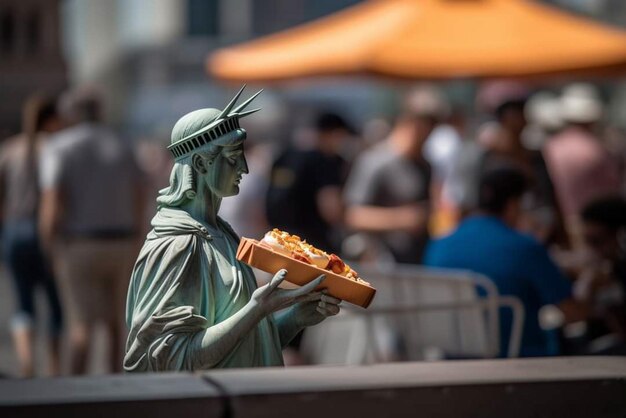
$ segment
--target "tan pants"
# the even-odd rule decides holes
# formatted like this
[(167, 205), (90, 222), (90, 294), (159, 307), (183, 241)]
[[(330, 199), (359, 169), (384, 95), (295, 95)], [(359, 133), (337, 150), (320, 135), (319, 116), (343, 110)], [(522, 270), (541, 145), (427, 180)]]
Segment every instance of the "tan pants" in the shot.
[(55, 268), (60, 289), (63, 308), (68, 317), (70, 324), (84, 322), (91, 324), (98, 321), (121, 324), (124, 320), (126, 296), (131, 273), (135, 258), (135, 247), (133, 239), (114, 239), (106, 240), (84, 239), (73, 239), (59, 245), (55, 254)]

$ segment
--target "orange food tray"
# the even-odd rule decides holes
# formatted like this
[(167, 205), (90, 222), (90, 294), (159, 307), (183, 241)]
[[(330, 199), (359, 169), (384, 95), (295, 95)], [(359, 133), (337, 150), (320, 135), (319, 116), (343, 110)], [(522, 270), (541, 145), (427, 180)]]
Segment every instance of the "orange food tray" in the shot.
[(357, 282), (329, 271), (278, 253), (260, 244), (257, 240), (242, 237), (237, 252), (237, 259), (263, 271), (274, 274), (281, 269), (285, 268), (288, 272), (285, 280), (301, 286), (309, 282), (321, 274), (325, 274), (326, 278), (318, 288), (322, 289), (327, 288), (330, 295), (362, 307), (367, 308), (373, 299), (377, 289), (366, 284)]

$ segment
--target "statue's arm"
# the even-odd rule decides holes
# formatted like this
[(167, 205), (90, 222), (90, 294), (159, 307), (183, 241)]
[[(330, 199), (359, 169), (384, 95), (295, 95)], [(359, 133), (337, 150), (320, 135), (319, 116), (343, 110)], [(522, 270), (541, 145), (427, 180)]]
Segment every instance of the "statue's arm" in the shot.
[[(297, 304), (304, 306), (317, 306), (323, 293), (312, 291), (322, 283), (323, 276), (296, 290), (285, 290), (278, 287), (285, 277), (286, 271), (279, 271), (269, 283), (255, 290), (247, 304), (232, 316), (215, 325), (196, 313), (200, 301), (190, 300), (199, 292), (189, 291), (184, 284), (185, 278), (197, 275), (196, 265), (189, 256), (194, 253), (191, 243), (181, 242), (181, 246), (188, 249), (173, 260), (179, 264), (179, 270), (184, 270), (186, 274), (178, 274), (157, 286), (149, 282), (140, 284), (149, 291), (130, 300), (131, 329), (124, 364), (125, 371), (152, 371), (208, 369), (218, 365), (264, 317)], [(303, 315), (294, 315), (293, 321), (283, 322), (281, 340), (285, 344), (306, 322), (299, 322)], [(171, 246), (162, 245), (161, 250), (148, 251), (139, 266), (151, 265), (162, 270), (168, 270), (155, 260), (164, 260), (163, 251)], [(149, 276), (150, 272), (143, 272), (137, 276)]]
[(195, 334), (186, 354), (191, 355), (192, 369), (205, 369), (214, 367), (255, 327), (262, 318), (279, 310), (287, 308), (299, 302), (319, 301), (321, 294), (313, 291), (325, 278), (321, 276), (301, 288), (293, 290), (286, 290), (278, 288), (279, 284), (285, 279), (286, 270), (280, 270), (269, 283), (257, 289), (253, 294), (250, 301), (241, 309), (229, 318), (200, 332)]
[(191, 369), (205, 369), (212, 368), (221, 362), (258, 323), (265, 315), (263, 307), (252, 300), (232, 316), (218, 324), (209, 327), (193, 336), (187, 351), (189, 357), (187, 361), (191, 363)]

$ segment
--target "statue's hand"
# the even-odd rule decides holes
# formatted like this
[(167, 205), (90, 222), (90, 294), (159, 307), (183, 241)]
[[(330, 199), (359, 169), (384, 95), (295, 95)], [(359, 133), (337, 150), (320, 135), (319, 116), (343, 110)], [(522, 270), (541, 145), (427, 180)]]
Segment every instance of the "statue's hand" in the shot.
[(298, 326), (303, 328), (316, 325), (328, 317), (336, 315), (340, 312), (340, 306), (341, 300), (331, 296), (326, 293), (326, 289), (325, 291), (319, 292), (320, 296), (319, 299), (305, 302), (298, 303), (291, 308), (292, 314)]
[(251, 302), (255, 303), (261, 310), (264, 316), (266, 316), (275, 312), (289, 307), (297, 303), (315, 302), (316, 303), (321, 300), (322, 293), (313, 291), (322, 283), (326, 275), (321, 275), (307, 284), (297, 289), (291, 290), (280, 289), (279, 286), (285, 278), (288, 270), (282, 269), (276, 273), (269, 283), (255, 290), (251, 297)]

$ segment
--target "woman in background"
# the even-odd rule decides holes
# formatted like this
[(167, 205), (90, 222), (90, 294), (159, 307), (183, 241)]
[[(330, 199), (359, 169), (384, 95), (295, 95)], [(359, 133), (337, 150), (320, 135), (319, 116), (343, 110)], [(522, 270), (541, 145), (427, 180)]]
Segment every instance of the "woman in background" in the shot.
[(50, 375), (58, 375), (60, 370), (59, 345), (62, 322), (61, 308), (53, 276), (42, 254), (38, 233), (38, 218), (39, 196), (37, 163), (40, 146), (49, 134), (58, 130), (61, 124), (56, 111), (55, 102), (51, 99), (38, 96), (33, 96), (26, 101), (23, 111), (23, 133), (6, 140), (0, 151), (0, 219), (2, 227), (3, 256), (10, 274), (13, 280), (16, 293), (16, 312), (12, 320), (11, 329), (19, 364), (20, 376), (31, 377), (35, 374), (34, 356), (35, 338), (33, 326), (35, 317), (34, 295), (36, 286), (42, 286), (48, 299), (50, 324), (49, 333), (48, 362)]

